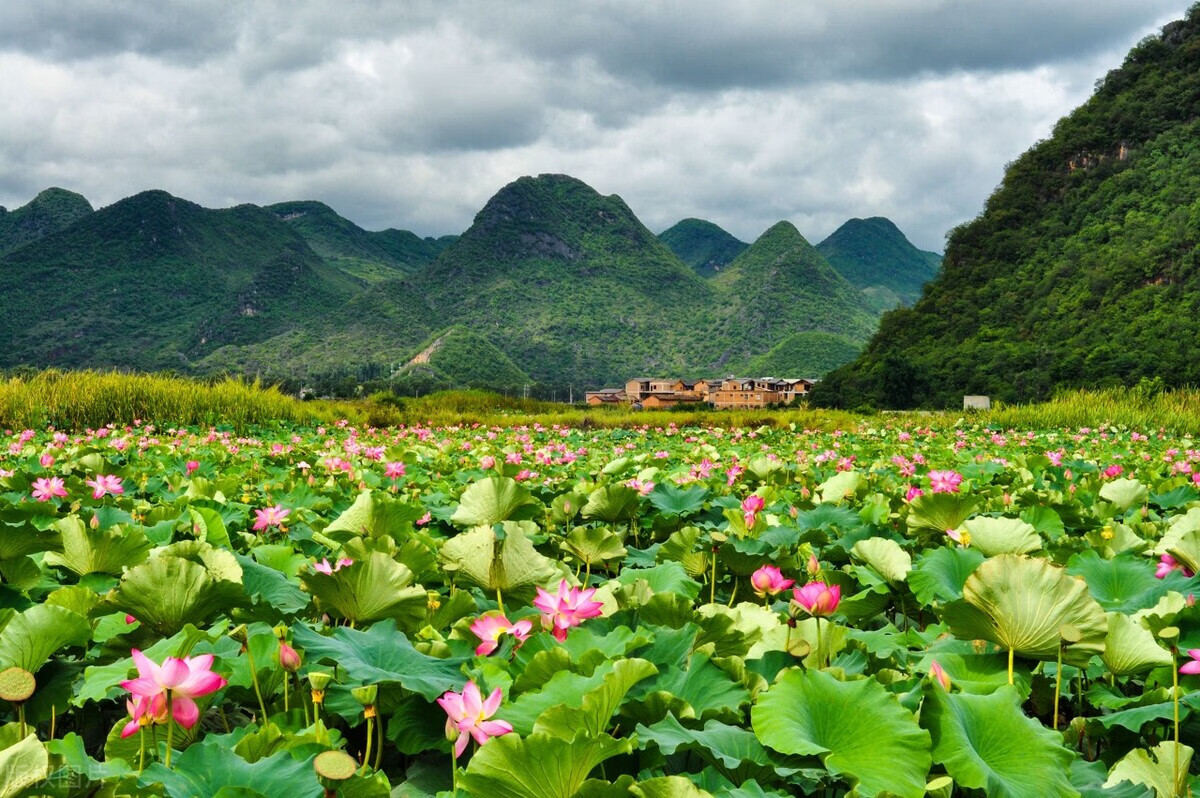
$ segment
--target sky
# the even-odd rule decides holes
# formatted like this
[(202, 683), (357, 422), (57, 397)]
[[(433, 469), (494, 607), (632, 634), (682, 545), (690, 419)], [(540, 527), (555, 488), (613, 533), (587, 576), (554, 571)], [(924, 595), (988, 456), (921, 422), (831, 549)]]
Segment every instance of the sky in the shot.
[(815, 244), (850, 217), (888, 216), (921, 248), (941, 251), (948, 229), (977, 215), (1008, 164), (1051, 130), (1137, 42), (1185, 13), (1191, 0), (666, 0), (358, 2), (40, 0), (0, 4), (0, 205), (16, 208), (50, 185), (78, 191), (98, 207), (155, 187), (211, 208), (315, 198), (367, 229), (401, 228), (426, 236), (462, 232), (491, 195), (521, 175), (565, 172), (606, 194), (619, 194), (654, 233), (687, 216), (707, 219), (749, 242), (782, 218), (791, 221)]

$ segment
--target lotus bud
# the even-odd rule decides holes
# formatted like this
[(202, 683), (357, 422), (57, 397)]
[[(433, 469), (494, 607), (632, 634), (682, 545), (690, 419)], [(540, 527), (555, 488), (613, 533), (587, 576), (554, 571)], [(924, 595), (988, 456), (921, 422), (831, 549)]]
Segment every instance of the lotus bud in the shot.
[(302, 661), (299, 653), (287, 643), (280, 639), (279, 645), (278, 660), (282, 669), (289, 673), (294, 673), (300, 668)]
[(90, 528), (94, 530), (99, 529), (100, 525), (100, 520), (98, 515), (93, 515), (89, 522)]
[(41, 455), (39, 461), (42, 467), (47, 468), (51, 467), (55, 461), (55, 457), (49, 453)]
[(814, 577), (820, 573), (821, 569), (820, 563), (815, 554), (810, 554), (807, 564), (807, 572), (809, 576)]
[(1011, 494), (1005, 492), (1002, 497), (1002, 501), (1005, 506), (1011, 505), (1013, 500)]
[(929, 677), (949, 693), (952, 683), (949, 676), (938, 662), (934, 661), (931, 665), (929, 673)]
[(1189, 593), (1186, 598), (1185, 603), (1188, 608), (1193, 608), (1196, 604), (1196, 598), (1194, 593)]

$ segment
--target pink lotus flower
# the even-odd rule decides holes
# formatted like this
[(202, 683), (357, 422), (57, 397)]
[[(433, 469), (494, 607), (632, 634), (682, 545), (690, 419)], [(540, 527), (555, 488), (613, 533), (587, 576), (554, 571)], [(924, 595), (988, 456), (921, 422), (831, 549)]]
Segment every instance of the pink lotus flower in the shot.
[(905, 495), (905, 501), (910, 503), (920, 496), (924, 495), (924, 491), (917, 486), (913, 485), (908, 488)]
[(1163, 579), (1172, 571), (1177, 569), (1181, 570), (1185, 577), (1190, 578), (1195, 574), (1176, 560), (1169, 554), (1164, 553), (1160, 558), (1155, 574), (1156, 578)]
[(397, 479), (406, 475), (406, 465), (402, 462), (390, 462), (386, 464), (384, 473), (386, 478)]
[(758, 569), (751, 575), (750, 580), (755, 592), (761, 599), (769, 595), (774, 596), (786, 590), (794, 585), (794, 580), (784, 578), (779, 568), (769, 565), (764, 565)]
[(1193, 675), (1200, 674), (1200, 649), (1192, 649), (1187, 652), (1192, 661), (1183, 664), (1179, 669), (1179, 673)]
[(169, 694), (173, 719), (185, 729), (191, 729), (199, 719), (199, 710), (194, 699), (214, 692), (224, 687), (227, 683), (226, 679), (211, 670), (214, 655), (208, 654), (190, 658), (167, 657), (161, 666), (148, 659), (139, 649), (133, 649), (131, 654), (138, 671), (138, 678), (121, 682), (121, 687), (129, 691), (137, 699), (150, 700), (151, 704), (143, 709), (143, 713), (147, 711), (155, 711), (153, 701), (160, 695), (165, 702)]
[(495, 466), (495, 457), (491, 455), (486, 455), (480, 458), (479, 465), (480, 468), (487, 470), (493, 469)]
[(135, 700), (127, 700), (127, 709), (132, 719), (122, 728), (120, 735), (124, 739), (130, 737), (141, 728), (148, 725), (166, 725), (168, 714), (166, 694), (161, 692), (151, 697), (139, 697)]
[(499, 709), (502, 698), (501, 688), (497, 688), (484, 700), (478, 687), (473, 681), (468, 681), (461, 694), (449, 690), (436, 700), (447, 714), (446, 735), (448, 740), (454, 741), (454, 755), (456, 759), (465, 749), (470, 735), (478, 744), (483, 745), (491, 738), (512, 732), (512, 727), (508, 722), (487, 720)]
[(839, 585), (829, 586), (822, 582), (810, 582), (802, 587), (793, 590), (793, 599), (809, 614), (815, 617), (824, 617), (833, 614), (840, 602), (841, 590)]
[(760, 496), (752, 494), (744, 499), (741, 504), (745, 524), (747, 528), (754, 526), (757, 518), (757, 514), (765, 507), (765, 500)]
[(494, 652), (499, 646), (499, 640), (505, 633), (510, 634), (520, 642), (524, 642), (529, 636), (532, 630), (532, 622), (528, 620), (521, 620), (514, 624), (503, 614), (487, 614), (479, 617), (472, 624), (470, 628), (473, 633), (480, 638), (482, 642), (475, 650), (476, 656), (487, 656)]
[(93, 498), (98, 499), (102, 498), (106, 495), (119, 495), (124, 493), (121, 477), (113, 475), (97, 475), (94, 479), (85, 481), (85, 484), (93, 488)]
[(929, 476), (931, 484), (931, 489), (933, 493), (957, 493), (964, 477), (956, 471), (946, 471), (933, 471), (929, 472)]
[(271, 507), (255, 510), (256, 518), (253, 528), (256, 531), (261, 531), (273, 526), (281, 526), (290, 513), (290, 510), (277, 505)]
[(39, 462), (42, 467), (47, 468), (51, 467), (55, 461), (55, 457), (52, 455), (47, 453), (40, 455)]
[(52, 497), (66, 497), (67, 493), (63, 479), (59, 477), (51, 477), (49, 478), (40, 478), (34, 481), (32, 487), (32, 496), (35, 500), (43, 502), (49, 501)]
[(595, 588), (582, 589), (569, 586), (565, 579), (560, 581), (557, 596), (539, 587), (538, 594), (533, 603), (542, 613), (541, 619), (544, 628), (550, 631), (558, 642), (565, 642), (569, 628), (579, 625), (584, 620), (597, 617), (602, 613), (602, 603), (593, 599)]
[(282, 669), (289, 673), (294, 673), (298, 670), (302, 663), (300, 655), (296, 650), (283, 640), (279, 640), (280, 644), (278, 654), (278, 660)]
[(313, 571), (327, 575), (331, 575), (342, 568), (353, 564), (353, 560), (349, 558), (339, 558), (335, 564), (331, 564), (326, 557), (319, 563), (313, 563), (311, 566)]
[(1123, 473), (1123, 467), (1118, 464), (1113, 464), (1104, 469), (1103, 474), (1104, 478), (1114, 478)]
[(964, 529), (948, 529), (944, 531), (948, 538), (949, 538), (964, 548), (968, 547), (970, 544), (970, 534)]
[(200, 462), (196, 460), (190, 460), (186, 462), (185, 468), (188, 476), (189, 476), (199, 469), (200, 465)]

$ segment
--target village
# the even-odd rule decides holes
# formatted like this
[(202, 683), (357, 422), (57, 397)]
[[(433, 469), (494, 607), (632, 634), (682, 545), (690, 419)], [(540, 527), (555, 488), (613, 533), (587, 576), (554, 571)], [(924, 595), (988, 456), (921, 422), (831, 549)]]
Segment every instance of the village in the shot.
[(750, 409), (782, 404), (791, 404), (811, 391), (815, 381), (802, 378), (753, 378), (727, 377), (723, 379), (701, 380), (635, 378), (626, 381), (624, 388), (606, 388), (585, 393), (587, 405), (595, 406), (627, 404), (636, 409), (668, 408), (680, 405), (708, 404), (717, 409)]

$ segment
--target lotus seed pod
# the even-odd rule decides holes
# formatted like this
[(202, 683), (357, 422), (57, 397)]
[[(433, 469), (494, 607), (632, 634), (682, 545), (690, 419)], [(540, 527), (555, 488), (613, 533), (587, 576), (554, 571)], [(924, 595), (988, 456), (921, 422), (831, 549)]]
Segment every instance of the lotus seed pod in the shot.
[(32, 696), (36, 689), (36, 681), (33, 674), (19, 667), (10, 667), (0, 673), (0, 699), (14, 703), (24, 702)]

